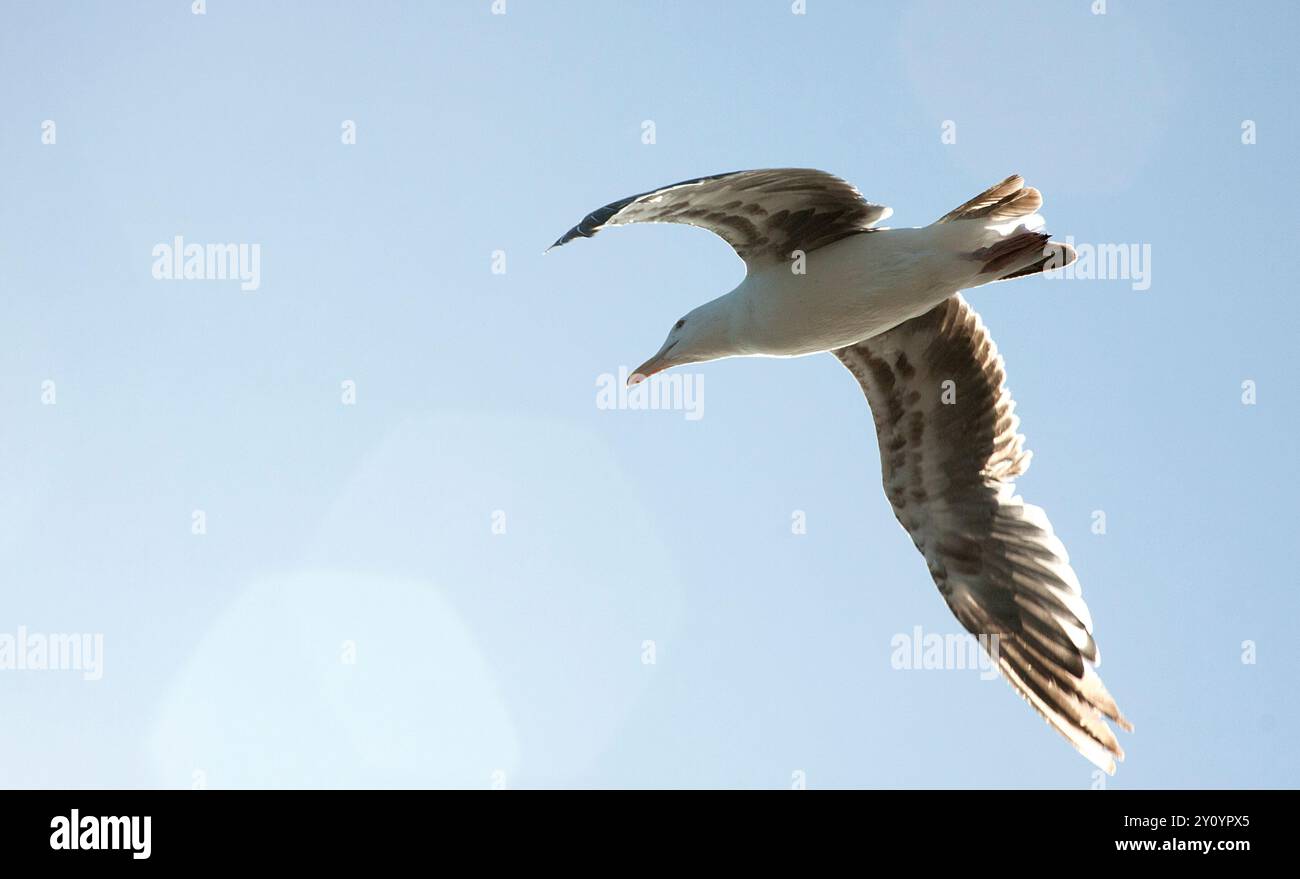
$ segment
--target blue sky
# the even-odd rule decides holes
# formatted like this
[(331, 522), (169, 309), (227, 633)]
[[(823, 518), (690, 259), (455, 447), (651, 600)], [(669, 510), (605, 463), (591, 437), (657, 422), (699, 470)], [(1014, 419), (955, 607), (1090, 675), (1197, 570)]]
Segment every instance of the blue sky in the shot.
[[(971, 294), (1004, 356), (1034, 463), (1019, 489), (1047, 512), (1068, 548), (1095, 618), (1105, 681), (1137, 728), (1111, 788), (1296, 786), (1300, 779), (1294, 543), (1297, 429), (1294, 174), (1297, 9), (1293, 4), (1141, 3), (939, 3), (788, 2), (611, 4), (591, 2), (423, 3), (212, 3), (200, 17), (183, 2), (108, 4), (0, 3), (0, 148), (7, 179), (0, 205), (0, 633), (101, 633), (102, 679), (74, 671), (0, 669), (0, 786), (673, 786), (816, 787), (1093, 787), (1094, 771), (1007, 688), (970, 670), (894, 670), (890, 642), (898, 633), (959, 631), (882, 495), (875, 436), (857, 384), (833, 358), (730, 360), (692, 369), (703, 385), (701, 414), (597, 408), (597, 381), (654, 353), (675, 318), (738, 283), (744, 267), (720, 240), (684, 226), (616, 230), (541, 257), (544, 247), (593, 207), (664, 183), (739, 168), (796, 165), (828, 169), (895, 210), (892, 225), (923, 225), (1013, 171), (1044, 191), (1049, 229), (1082, 243), (1150, 245), (1150, 289), (1124, 279), (1031, 279)], [(261, 282), (154, 279), (152, 249), (175, 238), (259, 245)]]

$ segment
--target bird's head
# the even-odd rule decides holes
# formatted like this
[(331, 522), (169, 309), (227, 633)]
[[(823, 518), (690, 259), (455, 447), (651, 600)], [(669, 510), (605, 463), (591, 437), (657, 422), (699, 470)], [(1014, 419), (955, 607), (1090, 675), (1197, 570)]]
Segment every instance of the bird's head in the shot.
[(697, 308), (675, 322), (658, 352), (634, 371), (628, 380), (629, 386), (637, 384), (649, 377), (672, 367), (718, 359), (736, 354), (731, 344), (731, 314), (722, 300), (715, 300)]

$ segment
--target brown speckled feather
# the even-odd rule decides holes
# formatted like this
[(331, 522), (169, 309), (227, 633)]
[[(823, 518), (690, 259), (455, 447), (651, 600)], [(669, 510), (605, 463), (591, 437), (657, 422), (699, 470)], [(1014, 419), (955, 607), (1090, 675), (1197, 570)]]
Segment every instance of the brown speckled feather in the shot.
[(836, 176), (813, 169), (779, 168), (734, 172), (685, 181), (617, 201), (592, 212), (551, 246), (560, 246), (578, 237), (591, 237), (603, 228), (636, 223), (682, 223), (704, 228), (722, 237), (748, 265), (786, 261), (796, 249), (808, 253), (853, 234), (869, 231), (870, 227), (890, 215), (890, 208), (867, 202), (853, 185)]
[[(1100, 659), (1092, 635), (1092, 622), (1066, 552), (1041, 509), (1023, 502), (1015, 493), (1014, 479), (1027, 469), (1029, 458), (1005, 381), (1003, 362), (976, 312), (957, 294), (928, 312), (878, 336), (833, 352), (859, 380), (870, 404), (878, 435), (885, 492), (898, 518), (925, 559), (938, 589), (961, 624), (974, 635), (996, 635), (998, 666), (1016, 690), (1087, 758), (1111, 773), (1123, 752), (1105, 717), (1131, 730), (1093, 668)], [(996, 186), (975, 209), (980, 210), (1015, 193), (998, 193)]]

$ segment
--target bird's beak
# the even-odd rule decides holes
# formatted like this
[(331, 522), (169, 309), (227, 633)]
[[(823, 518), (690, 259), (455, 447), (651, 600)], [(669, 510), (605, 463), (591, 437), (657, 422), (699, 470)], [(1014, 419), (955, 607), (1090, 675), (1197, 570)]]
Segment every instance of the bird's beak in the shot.
[(675, 340), (670, 343), (666, 343), (659, 352), (635, 370), (629, 377), (627, 383), (629, 387), (637, 384), (649, 377), (674, 365), (667, 355), (677, 344), (679, 340)]

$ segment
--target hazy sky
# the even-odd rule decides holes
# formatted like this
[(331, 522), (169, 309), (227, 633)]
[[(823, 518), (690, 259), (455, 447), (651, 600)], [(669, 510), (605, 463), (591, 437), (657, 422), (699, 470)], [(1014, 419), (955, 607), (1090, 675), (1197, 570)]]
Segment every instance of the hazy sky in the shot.
[[(971, 670), (895, 670), (891, 639), (960, 631), (882, 495), (876, 439), (858, 384), (832, 357), (725, 361), (690, 369), (691, 407), (648, 412), (597, 406), (602, 377), (646, 360), (681, 314), (737, 284), (744, 268), (721, 240), (685, 226), (618, 229), (543, 256), (541, 251), (591, 208), (665, 183), (738, 168), (797, 165), (834, 171), (894, 210), (892, 225), (924, 225), (1013, 171), (1044, 191), (1049, 229), (1084, 246), (1135, 245), (1145, 278), (1033, 278), (970, 295), (1003, 352), (1034, 463), (1019, 488), (1048, 512), (1085, 588), (1109, 688), (1137, 727), (1112, 788), (1300, 785), (1296, 573), (1296, 227), (1295, 3), (1090, 3), (875, 3), (769, 0), (741, 3), (526, 2), (364, 3), (210, 1), (204, 16), (180, 1), (119, 4), (0, 3), (0, 637), (100, 635), (99, 667), (0, 670), (0, 786), (749, 786), (1093, 786), (1095, 771), (1003, 684)], [(241, 243), (259, 256), (257, 282), (155, 279), (156, 246)]]

